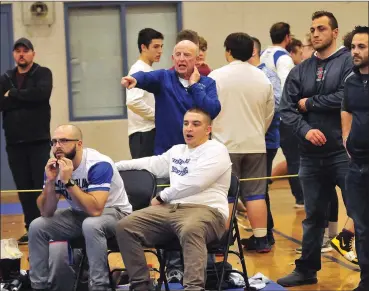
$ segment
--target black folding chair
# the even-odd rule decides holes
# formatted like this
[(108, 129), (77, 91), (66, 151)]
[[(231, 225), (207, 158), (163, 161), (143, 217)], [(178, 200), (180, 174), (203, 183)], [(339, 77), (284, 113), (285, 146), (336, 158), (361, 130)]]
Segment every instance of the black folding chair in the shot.
[[(218, 279), (216, 290), (222, 291), (222, 285), (225, 276), (231, 273), (238, 273), (243, 276), (246, 285), (244, 290), (249, 291), (255, 290), (249, 284), (245, 260), (244, 258), (243, 249), (240, 241), (241, 239), (236, 216), (237, 202), (239, 198), (239, 181), (238, 177), (232, 174), (230, 188), (228, 192), (228, 198), (229, 204), (233, 204), (231, 214), (230, 212), (229, 226), (228, 231), (226, 231), (221, 240), (209, 243), (207, 246), (209, 254), (222, 255), (223, 259), (220, 277), (217, 270), (215, 267), (213, 272), (217, 273)], [(159, 254), (159, 249), (163, 250), (163, 254), (160, 263), (160, 270), (161, 274), (158, 282), (158, 286), (157, 290), (160, 289), (163, 282), (161, 279), (165, 277), (166, 253), (170, 251), (181, 251), (182, 263), (183, 265), (183, 257), (181, 247), (178, 239), (171, 241), (164, 245), (160, 245), (154, 246), (158, 249), (157, 251)], [(229, 253), (237, 256), (240, 261), (242, 268), (242, 272), (235, 270), (226, 270), (225, 266), (227, 262)], [(234, 245), (237, 240), (238, 251), (230, 250), (230, 246)]]
[[(125, 171), (120, 171), (120, 176), (122, 177), (127, 195), (134, 211), (142, 209), (149, 206), (152, 199), (156, 193), (156, 180), (154, 175), (148, 171), (144, 170), (129, 170)], [(80, 262), (74, 287), (74, 291), (79, 290), (80, 284), (80, 280), (84, 267), (87, 262), (87, 257), (85, 247), (85, 241), (83, 236), (70, 241), (71, 249), (82, 249), (82, 257)], [(115, 237), (112, 237), (107, 240), (108, 252), (108, 258), (107, 262), (109, 273), (110, 287), (115, 291), (115, 283), (112, 276), (114, 272), (126, 270), (123, 268), (116, 268), (110, 271), (109, 258), (109, 254), (120, 252), (117, 242)], [(154, 250), (145, 249), (145, 252), (149, 252), (158, 257), (158, 256)]]

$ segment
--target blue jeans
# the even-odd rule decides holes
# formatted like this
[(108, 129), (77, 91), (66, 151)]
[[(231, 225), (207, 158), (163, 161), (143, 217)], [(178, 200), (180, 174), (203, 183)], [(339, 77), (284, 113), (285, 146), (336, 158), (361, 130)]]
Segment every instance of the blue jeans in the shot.
[(349, 165), (349, 170), (346, 179), (346, 190), (348, 194), (346, 201), (350, 214), (354, 221), (355, 227), (355, 232), (356, 250), (361, 271), (361, 284), (369, 287), (369, 163), (365, 164), (360, 164), (352, 161)]
[(306, 273), (313, 273), (321, 270), (321, 247), (323, 240), (324, 231), (329, 213), (329, 207), (331, 199), (331, 194), (335, 189), (336, 185), (340, 187), (344, 198), (346, 196), (345, 189), (345, 179), (348, 169), (348, 157), (346, 152), (341, 152), (328, 157), (301, 157), (299, 175), (304, 195), (305, 204), (306, 218), (303, 223), (302, 257), (296, 260), (296, 269), (301, 272)]

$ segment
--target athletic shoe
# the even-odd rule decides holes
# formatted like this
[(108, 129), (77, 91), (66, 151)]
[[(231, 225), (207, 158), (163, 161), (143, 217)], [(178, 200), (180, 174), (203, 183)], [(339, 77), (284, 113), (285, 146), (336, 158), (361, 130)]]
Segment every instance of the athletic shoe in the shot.
[(277, 280), (277, 284), (278, 284), (284, 287), (291, 287), (305, 285), (315, 284), (318, 282), (316, 274), (317, 273), (307, 274), (299, 272), (295, 269), (292, 273), (284, 277)]
[(26, 233), (18, 239), (18, 243), (19, 245), (23, 245), (28, 244), (28, 233)]
[(266, 236), (260, 238), (256, 238), (253, 234), (250, 238), (241, 240), (241, 244), (242, 244), (245, 250), (250, 251), (255, 251), (259, 253), (267, 253), (271, 251), (271, 245), (269, 241), (268, 242), (268, 237)]
[(330, 241), (330, 245), (347, 260), (356, 265), (358, 265), (358, 260), (353, 248), (354, 241), (355, 237), (349, 234), (346, 234), (346, 232), (341, 232), (335, 237)]
[[(328, 241), (322, 245), (321, 249), (321, 253), (325, 253), (333, 251), (333, 249), (330, 244), (330, 241)], [(301, 254), (302, 252), (302, 247), (300, 247), (295, 249), (296, 253)]]

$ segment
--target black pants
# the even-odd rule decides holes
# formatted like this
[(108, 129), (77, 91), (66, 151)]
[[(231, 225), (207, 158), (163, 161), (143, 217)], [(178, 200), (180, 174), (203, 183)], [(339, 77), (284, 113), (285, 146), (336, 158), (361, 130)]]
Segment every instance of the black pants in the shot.
[[(274, 228), (274, 224), (273, 217), (271, 211), (270, 201), (269, 194), (269, 183), (268, 181), (266, 188), (266, 194), (265, 198), (267, 207), (267, 230), (271, 230)], [(269, 177), (271, 176), (273, 161), (276, 155), (278, 149), (267, 149), (267, 176)]]
[(130, 151), (132, 158), (133, 159), (152, 156), (154, 155), (154, 151), (155, 135), (156, 130), (152, 129), (151, 131), (143, 132), (138, 132), (134, 133), (129, 136), (129, 143)]
[[(12, 145), (7, 145), (6, 149), (8, 157), (8, 161), (16, 186), (18, 190), (42, 189), (44, 181), (44, 169), (50, 155), (50, 146), (49, 141), (38, 141), (40, 142), (18, 144)], [(40, 213), (36, 203), (37, 198), (40, 194), (40, 192), (27, 192), (23, 193), (17, 193), (23, 209), (25, 224), (27, 231), (31, 222), (36, 218), (40, 216)]]

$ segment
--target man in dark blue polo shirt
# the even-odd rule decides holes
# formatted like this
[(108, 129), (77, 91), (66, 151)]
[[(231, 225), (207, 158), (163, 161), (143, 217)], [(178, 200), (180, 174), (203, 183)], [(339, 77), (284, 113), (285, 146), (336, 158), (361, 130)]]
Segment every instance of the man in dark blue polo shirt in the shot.
[(355, 226), (356, 244), (356, 249), (361, 271), (361, 281), (358, 287), (353, 291), (360, 291), (369, 290), (369, 92), (368, 88), (369, 72), (368, 47), (369, 28), (366, 26), (356, 26), (353, 32), (353, 38), (351, 48), (351, 52), (353, 59), (354, 68), (352, 73), (347, 77), (345, 84), (344, 96), (341, 113), (343, 141), (347, 151), (351, 159), (349, 166), (349, 170), (346, 178), (347, 198), (347, 205), (349, 214), (353, 218)]

